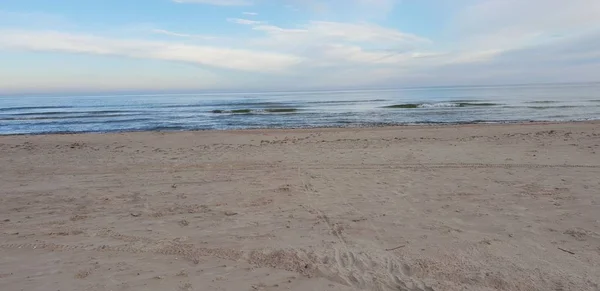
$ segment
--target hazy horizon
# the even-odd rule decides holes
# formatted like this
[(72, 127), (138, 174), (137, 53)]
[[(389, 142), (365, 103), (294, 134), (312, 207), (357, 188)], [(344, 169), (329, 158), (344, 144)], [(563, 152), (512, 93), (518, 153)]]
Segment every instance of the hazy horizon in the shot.
[(517, 87), (530, 88), (567, 87), (571, 86), (598, 85), (600, 81), (596, 82), (581, 82), (559, 83), (529, 83), (497, 84), (465, 85), (441, 85), (419, 86), (389, 87), (370, 87), (324, 88), (273, 89), (257, 90), (231, 89), (231, 90), (224, 89), (188, 90), (149, 90), (137, 89), (114, 91), (115, 90), (104, 91), (100, 90), (94, 91), (58, 91), (54, 92), (46, 90), (38, 92), (0, 92), (0, 97), (29, 96), (39, 97), (68, 96), (74, 97), (79, 96), (93, 96), (97, 97), (106, 96), (157, 96), (196, 95), (200, 96), (207, 95), (252, 95), (264, 93), (268, 94), (281, 93), (312, 93), (359, 92), (385, 92), (442, 89), (446, 90), (463, 89), (506, 88)]

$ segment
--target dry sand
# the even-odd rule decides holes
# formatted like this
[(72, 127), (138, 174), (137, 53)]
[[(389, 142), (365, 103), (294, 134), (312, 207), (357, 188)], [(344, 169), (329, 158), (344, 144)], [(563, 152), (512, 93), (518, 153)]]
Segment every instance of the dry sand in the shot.
[(98, 134), (0, 137), (0, 290), (25, 290), (302, 290), (600, 290), (600, 123), (585, 123), (372, 128), (366, 129), (268, 130), (205, 132)]

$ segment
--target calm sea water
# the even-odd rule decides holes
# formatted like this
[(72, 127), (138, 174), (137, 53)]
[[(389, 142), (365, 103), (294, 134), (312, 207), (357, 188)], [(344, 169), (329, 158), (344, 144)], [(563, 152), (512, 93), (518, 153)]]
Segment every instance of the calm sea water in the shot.
[(204, 94), (119, 95), (111, 96), (0, 96), (0, 134), (25, 134), (170, 130), (210, 130), (261, 128), (339, 127), (407, 124), (473, 123), (484, 122), (571, 121), (600, 119), (600, 83), (589, 84), (466, 87), (341, 91)]

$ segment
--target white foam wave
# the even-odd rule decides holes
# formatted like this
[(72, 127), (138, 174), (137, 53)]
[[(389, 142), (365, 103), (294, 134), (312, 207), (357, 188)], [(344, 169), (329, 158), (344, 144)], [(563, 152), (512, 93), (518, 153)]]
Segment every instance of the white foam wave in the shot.
[(421, 104), (416, 107), (421, 108), (443, 108), (456, 107), (460, 107), (460, 104), (456, 103), (424, 103), (426, 104)]

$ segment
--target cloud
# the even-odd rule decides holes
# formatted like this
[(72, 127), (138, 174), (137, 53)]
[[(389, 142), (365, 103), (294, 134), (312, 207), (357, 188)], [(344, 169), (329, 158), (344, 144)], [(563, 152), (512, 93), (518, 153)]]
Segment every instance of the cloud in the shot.
[(255, 16), (256, 16), (259, 14), (255, 12), (243, 12), (244, 15)]
[(245, 19), (239, 18), (227, 18), (227, 21), (230, 22), (238, 24), (247, 25), (255, 25), (263, 23), (261, 21), (257, 21)]
[(267, 49), (293, 54), (312, 61), (318, 67), (336, 67), (361, 64), (362, 65), (399, 65), (426, 56), (435, 55), (422, 48), (431, 45), (431, 40), (411, 34), (369, 23), (352, 23), (317, 21), (311, 21), (306, 24), (291, 28), (287, 28), (266, 24), (251, 25), (253, 30), (264, 32), (265, 36), (244, 42), (258, 50)]
[(253, 29), (265, 32), (268, 36), (267, 43), (277, 44), (291, 46), (302, 46), (329, 43), (349, 43), (360, 44), (371, 47), (383, 46), (389, 48), (397, 48), (400, 46), (409, 47), (413, 47), (417, 45), (429, 44), (430, 40), (411, 34), (369, 23), (350, 23), (319, 21), (311, 21), (307, 24), (294, 28), (284, 28), (272, 25), (261, 24), (253, 26)]
[(539, 44), (551, 40), (556, 35), (570, 35), (589, 32), (600, 29), (600, 1), (592, 0), (572, 0), (568, 1), (558, 0), (483, 0), (467, 6), (454, 16), (451, 33), (456, 37), (463, 39), (463, 45), (485, 49), (510, 49)]
[(152, 32), (156, 34), (160, 34), (170, 36), (186, 38), (198, 39), (207, 40), (213, 40), (219, 38), (214, 36), (199, 35), (191, 34), (179, 33), (161, 29), (153, 29)]
[(317, 14), (321, 16), (327, 16), (331, 15), (335, 16), (344, 15), (349, 16), (354, 19), (360, 20), (385, 18), (402, 0), (285, 0), (286, 5), (290, 9), (298, 11), (306, 11)]
[(180, 3), (188, 3), (201, 4), (205, 4), (223, 6), (246, 6), (251, 5), (254, 3), (252, 1), (246, 0), (172, 0), (173, 2)]
[(409, 42), (426, 42), (429, 41), (425, 39), (412, 34), (404, 33), (397, 30), (383, 27), (378, 25), (367, 23), (354, 24), (350, 23), (329, 22), (323, 21), (311, 21), (307, 27), (308, 30), (323, 36), (353, 42), (373, 42), (377, 43), (382, 42), (386, 43)]
[(499, 51), (479, 51), (473, 50), (456, 53), (448, 53), (432, 57), (433, 62), (418, 62), (416, 66), (410, 66), (409, 74), (389, 79), (389, 83), (421, 85), (458, 85), (526, 83), (547, 82), (590, 82), (597, 81), (600, 74), (600, 31), (582, 36), (570, 37), (559, 39), (554, 39), (553, 41), (524, 48), (510, 49)]
[(47, 31), (34, 31), (0, 30), (0, 48), (34, 51), (51, 51), (69, 53), (78, 53), (119, 56), (123, 57), (151, 59), (181, 62), (212, 67), (255, 72), (280, 72), (299, 64), (302, 60), (295, 56), (281, 53), (261, 52), (239, 49), (233, 49), (205, 46), (189, 45), (180, 43), (140, 40), (131, 40), (115, 39), (90, 35), (75, 34)]
[(396, 64), (404, 62), (413, 57), (411, 54), (391, 52), (382, 50), (366, 50), (359, 46), (353, 45), (348, 45), (333, 44), (320, 47), (321, 58), (332, 60), (337, 60), (345, 62), (360, 63), (373, 65), (384, 64)]
[(512, 50), (502, 54), (495, 58), (492, 64), (497, 65), (514, 66), (525, 67), (530, 66), (547, 67), (566, 66), (576, 63), (600, 63), (600, 29), (599, 31), (581, 36), (558, 39), (552, 42), (536, 46)]
[(263, 31), (273, 36), (277, 36), (280, 35), (284, 36), (292, 34), (299, 34), (306, 33), (309, 31), (306, 29), (293, 29), (283, 28), (273, 25), (257, 25), (252, 28), (255, 30)]

